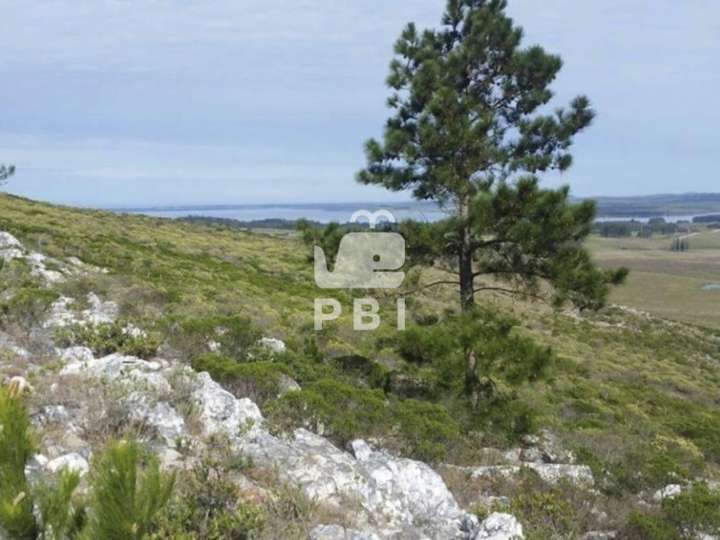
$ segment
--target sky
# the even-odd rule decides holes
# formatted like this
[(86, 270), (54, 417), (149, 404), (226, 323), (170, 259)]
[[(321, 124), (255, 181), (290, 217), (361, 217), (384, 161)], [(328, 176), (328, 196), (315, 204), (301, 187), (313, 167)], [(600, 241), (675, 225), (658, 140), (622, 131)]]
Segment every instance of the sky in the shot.
[[(438, 26), (445, 0), (0, 0), (3, 28), (0, 35), (0, 163), (14, 163), (18, 169), (5, 191), (58, 203), (108, 207), (176, 205), (394, 201), (407, 200), (409, 195), (356, 184), (353, 176), (364, 165), (363, 141), (380, 135), (387, 115), (385, 81), (393, 43), (406, 23), (412, 20), (422, 27)], [(577, 94), (588, 94), (599, 116), (591, 128), (577, 137), (574, 149), (575, 165), (566, 174), (545, 176), (545, 186), (569, 184), (576, 196), (718, 191), (720, 52), (720, 4), (715, 0), (509, 0), (509, 13), (524, 27), (527, 45), (538, 44), (563, 57), (565, 66), (554, 86), (557, 106), (565, 104)]]

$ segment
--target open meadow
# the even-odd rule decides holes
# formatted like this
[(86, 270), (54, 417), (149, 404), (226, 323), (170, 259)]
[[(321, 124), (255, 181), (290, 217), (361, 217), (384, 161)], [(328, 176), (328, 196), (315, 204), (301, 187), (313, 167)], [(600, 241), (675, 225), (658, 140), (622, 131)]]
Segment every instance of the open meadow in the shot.
[(644, 310), (661, 317), (720, 328), (720, 232), (713, 229), (703, 229), (687, 238), (691, 249), (683, 252), (671, 252), (672, 236), (659, 236), (648, 239), (634, 237), (628, 238), (602, 238), (594, 235), (589, 241), (589, 246), (598, 263), (607, 267), (626, 266), (632, 270), (625, 285), (614, 290), (611, 298), (613, 302)]

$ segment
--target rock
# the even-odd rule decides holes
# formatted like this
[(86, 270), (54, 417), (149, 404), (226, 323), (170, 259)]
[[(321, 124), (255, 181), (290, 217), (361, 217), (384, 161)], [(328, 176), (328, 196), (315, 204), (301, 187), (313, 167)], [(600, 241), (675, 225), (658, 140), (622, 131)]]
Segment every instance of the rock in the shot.
[(547, 429), (543, 429), (536, 435), (528, 435), (523, 438), (524, 443), (529, 447), (523, 450), (521, 459), (525, 462), (540, 463), (563, 464), (574, 464), (576, 461), (576, 457), (572, 451), (566, 450), (556, 435)]
[(523, 468), (531, 470), (538, 474), (542, 480), (550, 484), (556, 484), (563, 480), (568, 481), (576, 485), (590, 487), (594, 485), (594, 478), (591, 470), (588, 466), (578, 465), (542, 464), (540, 463), (525, 463), (521, 466), (495, 466), (473, 467), (451, 467), (465, 471), (473, 478), (490, 477), (496, 476), (509, 477), (514, 476), (522, 472)]
[(165, 470), (177, 469), (185, 466), (184, 458), (182, 454), (170, 448), (164, 447), (157, 452), (157, 456), (159, 460), (161, 468)]
[(493, 513), (481, 523), (478, 531), (473, 538), (473, 540), (518, 540), (524, 538), (523, 529), (521, 525), (513, 515), (501, 513)]
[(6, 262), (10, 262), (11, 260), (23, 257), (23, 246), (14, 236), (4, 231), (0, 231), (0, 257)]
[(182, 416), (177, 413), (168, 403), (164, 402), (157, 403), (153, 406), (149, 406), (142, 402), (138, 403), (138, 400), (131, 400), (134, 406), (130, 412), (130, 416), (134, 421), (142, 422), (156, 430), (158, 434), (164, 441), (167, 446), (172, 447), (184, 439), (186, 435), (185, 422)]
[(132, 324), (127, 324), (122, 330), (123, 334), (135, 339), (142, 339), (147, 338), (147, 332), (140, 328)]
[(71, 453), (59, 457), (47, 463), (46, 468), (53, 473), (59, 473), (61, 470), (66, 469), (78, 472), (82, 477), (89, 472), (89, 465), (86, 459), (76, 453)]
[(36, 454), (30, 458), (25, 467), (24, 470), (26, 477), (32, 481), (41, 477), (48, 464), (48, 458), (41, 454)]
[(115, 302), (109, 301), (104, 302), (94, 293), (88, 293), (87, 298), (90, 307), (82, 312), (82, 320), (87, 323), (92, 325), (96, 325), (113, 323), (117, 318), (119, 311), (119, 307)]
[(364, 441), (354, 441), (350, 444), (354, 456), (337, 448), (324, 438), (303, 429), (297, 429), (291, 439), (275, 437), (264, 431), (241, 443), (240, 450), (257, 465), (271, 467), (278, 471), (282, 479), (301, 488), (307, 496), (325, 505), (347, 511), (347, 502), (352, 501), (358, 505), (352, 512), (363, 530), (373, 532), (381, 538), (440, 538), (445, 539), (466, 538), (478, 527), (477, 519), (462, 510), (437, 473), (424, 463), (394, 457), (384, 452), (372, 450)]
[(661, 502), (666, 499), (671, 499), (680, 495), (683, 491), (683, 486), (676, 484), (670, 484), (659, 490), (654, 493), (653, 498), (654, 502)]
[(590, 531), (581, 537), (581, 540), (614, 540), (618, 534), (613, 531)]
[(9, 233), (4, 231), (0, 231), (0, 250), (15, 248), (22, 249), (22, 245), (18, 239)]
[(104, 302), (94, 293), (89, 293), (86, 298), (89, 305), (88, 308), (79, 313), (72, 309), (72, 305), (75, 304), (75, 300), (67, 297), (61, 297), (52, 304), (49, 316), (45, 323), (45, 328), (60, 328), (77, 325), (88, 325), (97, 326), (103, 324), (109, 324), (115, 321), (119, 312), (119, 307), (115, 302), (109, 301)]
[(264, 420), (263, 416), (255, 403), (247, 398), (237, 399), (213, 380), (208, 373), (204, 372), (199, 374), (197, 378), (198, 386), (194, 392), (192, 398), (199, 406), (199, 416), (206, 436), (223, 434), (236, 438), (243, 434), (255, 433)]
[[(49, 283), (58, 283), (64, 281), (65, 277), (62, 272), (55, 270), (48, 269), (45, 262), (49, 260), (46, 256), (36, 252), (30, 253), (26, 258), (32, 269), (31, 275), (45, 279)], [(52, 260), (53, 264), (58, 265), (58, 261)]]
[(50, 308), (50, 313), (44, 325), (47, 328), (62, 328), (74, 325), (79, 322), (71, 307), (75, 301), (74, 299), (62, 296), (53, 303)]
[(76, 346), (60, 350), (60, 359), (65, 364), (88, 363), (94, 360), (94, 354), (88, 347)]
[(287, 348), (285, 343), (281, 339), (264, 337), (259, 340), (259, 345), (268, 350), (272, 352), (279, 353), (285, 352)]
[(281, 374), (279, 378), (278, 385), (279, 388), (278, 397), (282, 397), (284, 395), (290, 392), (298, 391), (302, 390), (301, 386), (293, 379), (285, 374)]
[(348, 529), (339, 525), (319, 525), (310, 532), (309, 540), (379, 540), (379, 537), (373, 533), (366, 533), (351, 529)]

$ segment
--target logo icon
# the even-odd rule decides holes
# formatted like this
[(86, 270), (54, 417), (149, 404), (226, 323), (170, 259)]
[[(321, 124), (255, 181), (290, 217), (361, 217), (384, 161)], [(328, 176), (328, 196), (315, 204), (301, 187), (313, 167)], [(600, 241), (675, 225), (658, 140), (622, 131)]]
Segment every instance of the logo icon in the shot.
[[(316, 285), (324, 289), (395, 289), (400, 287), (405, 277), (405, 273), (399, 269), (405, 264), (405, 240), (402, 235), (392, 232), (353, 232), (347, 234), (341, 239), (333, 271), (329, 270), (326, 254), (320, 246), (314, 246), (314, 272)], [(361, 210), (353, 214), (350, 221), (352, 223), (363, 217), (368, 219), (371, 230), (375, 230), (379, 219), (383, 218), (392, 223), (396, 223), (394, 216), (387, 210), (372, 212)]]

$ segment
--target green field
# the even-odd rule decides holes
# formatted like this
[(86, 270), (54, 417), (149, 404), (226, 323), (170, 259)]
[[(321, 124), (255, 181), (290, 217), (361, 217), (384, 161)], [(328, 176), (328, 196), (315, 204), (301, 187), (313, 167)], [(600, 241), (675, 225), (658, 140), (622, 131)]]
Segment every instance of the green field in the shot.
[(662, 317), (720, 328), (720, 290), (707, 290), (703, 288), (709, 284), (720, 284), (720, 232), (705, 229), (689, 238), (690, 251), (673, 253), (670, 249), (672, 237), (666, 236), (649, 239), (633, 238), (591, 238), (590, 247), (597, 261), (605, 267), (626, 266), (632, 271), (626, 285), (615, 290), (611, 298), (613, 302), (643, 310)]

